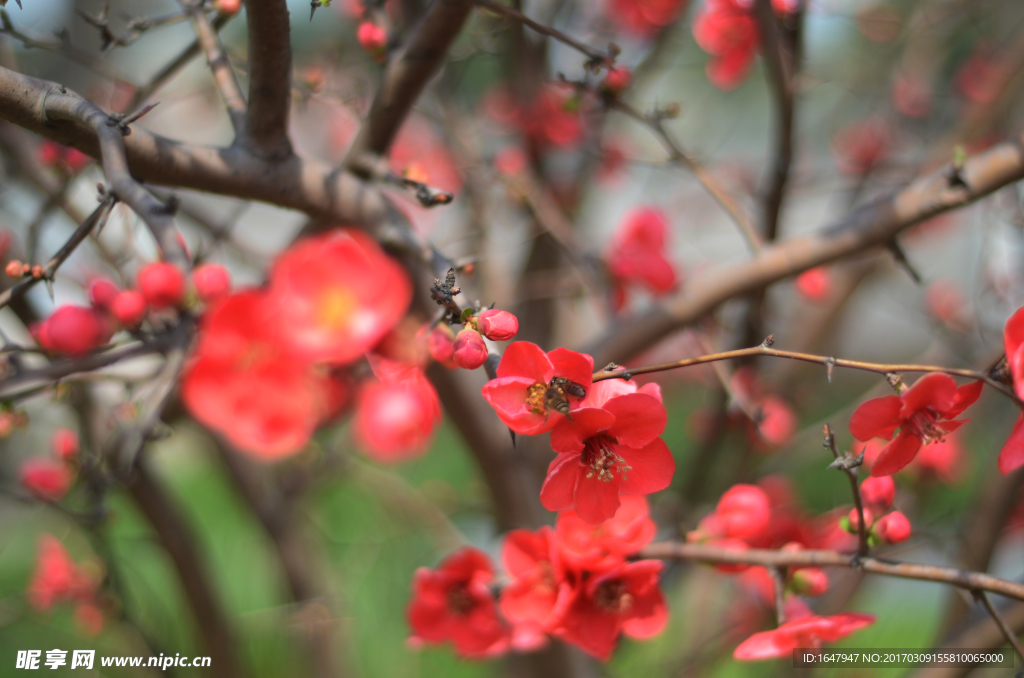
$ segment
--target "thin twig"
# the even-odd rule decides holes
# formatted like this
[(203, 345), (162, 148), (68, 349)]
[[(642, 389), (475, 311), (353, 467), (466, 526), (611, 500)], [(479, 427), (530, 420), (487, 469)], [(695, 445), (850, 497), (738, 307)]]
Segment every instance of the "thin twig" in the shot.
[(987, 373), (975, 370), (926, 365), (904, 364), (886, 364), (865, 362), (775, 349), (764, 344), (754, 347), (734, 350), (694, 357), (672, 362), (613, 371), (601, 369), (593, 374), (593, 381), (618, 378), (629, 379), (636, 375), (647, 374), (724, 360), (756, 356), (765, 356), (789, 359), (820, 364), (826, 367), (831, 375), (831, 367), (840, 367), (860, 370), (883, 374), (906, 372), (917, 373), (942, 373), (982, 381), (1012, 400), (1016, 404), (1024, 410), (1024, 404), (1011, 389), (991, 378)]
[(221, 45), (216, 31), (208, 19), (202, 5), (193, 5), (188, 10), (194, 23), (198, 41), (206, 55), (209, 67), (226, 106), (236, 137), (244, 132), (246, 117), (246, 102), (228, 58)]
[(975, 590), (971, 592), (975, 599), (983, 603), (988, 612), (999, 627), (1006, 639), (1014, 649), (1019, 657), (1024, 661), (1024, 651), (1016, 635), (993, 604), (984, 590)]
[[(860, 492), (857, 475), (857, 469), (863, 460), (862, 455), (859, 462), (854, 464), (841, 464), (837, 467), (843, 471), (849, 480), (858, 518), (858, 556), (865, 557), (869, 552), (869, 546), (862, 498)], [(823, 428), (824, 438), (824, 446), (829, 448), (837, 462), (844, 458), (837, 446), (833, 432), (830, 426), (827, 422)]]
[(860, 570), (864, 572), (900, 578), (945, 583), (968, 591), (981, 590), (1024, 601), (1024, 585), (982, 573), (956, 568), (895, 561), (868, 556), (864, 559), (857, 555), (825, 550), (811, 550), (791, 551), (764, 549), (752, 549), (738, 550), (705, 544), (666, 541), (650, 544), (637, 554), (638, 558), (690, 560), (702, 562), (756, 565), (767, 567), (839, 567)]
[(613, 49), (606, 53), (595, 49), (558, 30), (536, 22), (520, 12), (510, 7), (488, 0), (475, 0), (478, 6), (500, 15), (514, 19), (536, 32), (555, 39), (575, 49), (588, 57), (593, 64), (598, 64), (610, 67), (614, 64), (615, 56)]
[(781, 625), (786, 622), (785, 605), (784, 601), (785, 591), (785, 574), (783, 568), (775, 566), (766, 568), (770, 575), (773, 583), (774, 599), (774, 603), (777, 625)]

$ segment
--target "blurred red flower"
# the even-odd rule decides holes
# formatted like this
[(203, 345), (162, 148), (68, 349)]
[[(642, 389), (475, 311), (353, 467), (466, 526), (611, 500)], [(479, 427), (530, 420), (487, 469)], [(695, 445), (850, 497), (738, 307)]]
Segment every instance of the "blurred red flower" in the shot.
[(640, 37), (647, 38), (652, 37), (674, 21), (681, 13), (686, 4), (686, 0), (608, 0), (607, 11), (610, 18), (618, 25), (624, 26), (626, 30)]
[(754, 634), (737, 647), (732, 656), (739, 660), (758, 660), (790, 656), (795, 648), (820, 648), (823, 642), (834, 642), (874, 623), (875, 619), (873, 615), (858, 613), (843, 613), (824, 617), (812, 615), (790, 620), (773, 630)]
[(676, 287), (678, 280), (677, 272), (666, 256), (666, 245), (669, 229), (668, 219), (660, 209), (643, 206), (628, 213), (617, 228), (605, 250), (605, 257), (613, 287), (613, 306), (617, 311), (625, 304), (625, 289), (627, 285), (640, 285), (657, 295), (666, 294)]
[(742, 82), (755, 58), (759, 47), (759, 30), (749, 7), (737, 0), (706, 0), (705, 5), (695, 19), (693, 27), (693, 35), (699, 46), (713, 57), (706, 66), (707, 77), (714, 86), (724, 90), (734, 89)]
[(584, 521), (573, 511), (559, 512), (555, 529), (563, 561), (570, 567), (581, 570), (596, 570), (607, 569), (624, 561), (626, 556), (637, 552), (654, 538), (656, 526), (649, 516), (647, 498), (639, 495), (620, 496), (620, 506), (611, 518), (597, 525)]
[(364, 385), (360, 394), (354, 420), (356, 439), (368, 455), (379, 461), (391, 463), (417, 457), (428, 449), (434, 428), (441, 419), (441, 408), (436, 390), (419, 367), (399, 363), (374, 356), (370, 360), (379, 381)]
[(38, 498), (53, 502), (59, 501), (65, 496), (74, 480), (74, 474), (62, 460), (39, 457), (34, 457), (23, 462), (20, 469), (22, 486)]

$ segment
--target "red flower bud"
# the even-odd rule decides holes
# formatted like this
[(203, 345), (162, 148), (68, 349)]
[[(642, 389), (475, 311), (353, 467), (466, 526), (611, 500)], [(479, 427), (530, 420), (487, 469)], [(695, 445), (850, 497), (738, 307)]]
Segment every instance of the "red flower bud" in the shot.
[(35, 327), (34, 335), (43, 348), (57, 354), (64, 354), (74, 356), (81, 356), (106, 343), (112, 334), (112, 330), (106, 318), (92, 308), (65, 305), (60, 307), (47, 319)]
[(894, 499), (895, 491), (895, 484), (891, 476), (882, 476), (880, 477), (870, 477), (861, 483), (860, 492), (863, 500), (865, 504), (881, 512), (887, 509), (891, 506)]
[(515, 315), (508, 312), (496, 309), (488, 309), (477, 316), (477, 323), (480, 333), (492, 341), (506, 341), (515, 336), (518, 331), (518, 321)]
[(67, 492), (73, 480), (72, 472), (61, 461), (45, 458), (33, 458), (24, 462), (21, 467), (21, 482), (23, 487), (41, 499), (56, 502), (63, 498)]
[(91, 303), (95, 308), (109, 310), (113, 302), (119, 291), (117, 285), (109, 279), (102, 277), (95, 277), (90, 281), (88, 290)]
[(242, 0), (216, 0), (214, 5), (216, 10), (223, 15), (234, 15), (240, 11), (242, 4)]
[(386, 32), (384, 28), (372, 22), (367, 21), (360, 24), (357, 30), (357, 40), (364, 50), (376, 56), (386, 48), (388, 40)]
[(895, 544), (907, 540), (911, 535), (911, 526), (909, 521), (904, 514), (898, 511), (894, 511), (880, 518), (874, 527), (875, 534), (884, 542), (890, 544)]
[(632, 79), (631, 73), (628, 68), (621, 67), (609, 68), (603, 84), (603, 89), (607, 92), (613, 95), (618, 95), (630, 86)]
[(6, 266), (5, 271), (6, 275), (11, 278), (16, 280), (21, 278), (24, 275), (22, 262), (15, 260), (10, 260)]
[(792, 577), (789, 583), (790, 588), (796, 593), (801, 595), (818, 596), (826, 592), (828, 587), (828, 579), (826, 574), (821, 569), (811, 567), (809, 568), (802, 568), (793, 573)]
[(147, 265), (138, 273), (137, 284), (139, 290), (150, 305), (157, 309), (178, 306), (185, 297), (185, 278), (181, 271), (171, 264), (164, 262), (156, 262)]
[(218, 264), (205, 264), (196, 268), (192, 273), (192, 279), (199, 297), (203, 302), (210, 302), (227, 294), (231, 287), (231, 280), (229, 272), (222, 266)]
[(726, 491), (719, 501), (714, 514), (722, 531), (722, 535), (728, 537), (745, 538), (757, 535), (767, 527), (770, 517), (770, 503), (767, 495), (761, 488), (754, 485), (738, 484)]
[(468, 328), (460, 331), (455, 339), (453, 359), (456, 365), (462, 368), (471, 370), (480, 367), (486, 362), (488, 353), (486, 346), (479, 332)]
[(451, 329), (444, 325), (438, 325), (433, 328), (428, 336), (428, 347), (431, 358), (445, 366), (451, 368), (456, 368), (453, 357), (455, 346), (455, 338), (452, 333)]
[[(859, 514), (856, 508), (852, 508), (847, 517), (849, 527), (848, 531), (855, 534), (859, 532), (859, 527), (860, 523)], [(863, 511), (864, 519), (867, 527), (870, 527), (874, 522), (874, 518), (870, 510), (864, 507)]]
[(59, 458), (65, 461), (71, 461), (78, 455), (80, 444), (78, 435), (73, 430), (66, 428), (58, 428), (53, 433), (51, 439), (51, 448), (54, 455)]
[(143, 294), (135, 290), (126, 290), (117, 294), (110, 309), (121, 325), (128, 328), (135, 328), (141, 323), (147, 312), (147, 303)]
[(797, 277), (795, 282), (797, 291), (805, 298), (812, 301), (819, 301), (825, 298), (831, 290), (831, 278), (828, 270), (824, 267), (817, 267), (806, 270)]

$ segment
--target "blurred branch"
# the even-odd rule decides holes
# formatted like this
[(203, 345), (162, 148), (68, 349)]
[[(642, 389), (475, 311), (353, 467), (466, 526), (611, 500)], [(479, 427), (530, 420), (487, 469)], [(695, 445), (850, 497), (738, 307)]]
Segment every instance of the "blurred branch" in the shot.
[(858, 459), (853, 459), (854, 464), (842, 463), (841, 460), (847, 460), (838, 449), (833, 432), (830, 426), (827, 422), (823, 428), (824, 438), (824, 446), (831, 451), (837, 464), (835, 467), (842, 471), (847, 477), (851, 486), (851, 490), (858, 518), (858, 556), (863, 557), (868, 555), (869, 549), (866, 520), (865, 520), (863, 503), (857, 480), (857, 469), (863, 461), (863, 452)]
[(362, 175), (366, 174), (365, 164), (374, 156), (384, 155), (419, 95), (430, 79), (440, 67), (447, 54), (448, 48), (460, 31), (473, 7), (473, 0), (434, 0), (413, 32), (408, 45), (392, 57), (384, 74), (383, 80), (366, 118), (344, 161), (344, 166)]
[[(987, 649), (1000, 647), (1006, 640), (1005, 635), (1000, 625), (992, 617), (986, 616), (961, 633), (944, 644), (941, 649), (955, 650), (965, 648)], [(978, 667), (972, 666), (960, 667), (931, 667), (920, 669), (909, 675), (913, 678), (961, 678), (969, 674)], [(1011, 631), (1024, 632), (1024, 604), (1017, 603), (1011, 605), (1001, 613), (1002, 618)]]
[(815, 234), (791, 238), (768, 247), (750, 261), (718, 266), (687, 285), (680, 294), (666, 303), (612, 327), (584, 350), (594, 356), (595, 363), (622, 362), (653, 345), (673, 331), (694, 322), (728, 300), (756, 290), (814, 267), (885, 245), (902, 230), (942, 213), (964, 206), (1024, 177), (1024, 139), (1016, 138), (968, 158), (959, 172), (963, 183), (952, 180), (955, 169), (949, 164), (919, 177), (910, 183), (860, 206)]
[(0, 293), (0, 309), (22, 296), (37, 283), (44, 280), (51, 283), (58, 269), (71, 254), (88, 236), (91, 232), (105, 221), (116, 201), (115, 197), (107, 196), (93, 212), (82, 222), (69, 239), (47, 263), (43, 268), (43, 274), (38, 278), (32, 275), (28, 275), (12, 287)]
[(638, 558), (689, 560), (701, 562), (758, 565), (766, 567), (839, 567), (857, 569), (867, 573), (910, 579), (943, 583), (970, 591), (978, 590), (985, 591), (1024, 601), (1024, 585), (982, 573), (955, 568), (896, 561), (841, 553), (836, 551), (818, 550), (787, 551), (764, 549), (752, 549), (738, 550), (704, 544), (671, 542), (655, 542), (637, 553)]
[(1024, 661), (1024, 652), (1014, 632), (1009, 626), (998, 610), (992, 603), (987, 594), (981, 590), (976, 590), (971, 592), (974, 598), (982, 603), (1003, 634), (1005, 638), (1014, 649), (1019, 657)]
[(217, 589), (211, 581), (203, 560), (197, 548), (198, 540), (189, 528), (179, 510), (146, 463), (136, 465), (133, 481), (127, 486), (130, 494), (157, 534), (173, 563), (196, 620), (198, 642), (217, 668), (218, 678), (241, 678), (244, 674), (236, 659), (236, 646), (231, 629), (220, 603)]
[(246, 118), (246, 103), (231, 65), (221, 45), (216, 31), (209, 21), (201, 4), (188, 6), (188, 11), (194, 23), (198, 41), (206, 55), (208, 64), (218, 88), (223, 98), (237, 138), (244, 134)]
[(833, 367), (840, 367), (867, 371), (885, 375), (892, 373), (910, 372), (915, 373), (941, 373), (978, 380), (982, 381), (1012, 400), (1016, 404), (1024, 410), (1024, 404), (1010, 388), (991, 377), (987, 372), (968, 369), (926, 365), (872, 363), (782, 350), (771, 348), (773, 337), (769, 336), (760, 346), (723, 352), (688, 358), (677, 361), (620, 370), (599, 370), (592, 375), (594, 381), (619, 378), (628, 380), (635, 376), (719, 361), (756, 356), (764, 356), (782, 358), (820, 364), (826, 367), (829, 381)]
[(244, 144), (256, 155), (263, 158), (282, 160), (292, 155), (292, 148), (288, 136), (288, 124), (291, 101), (291, 83), (292, 67), (289, 14), (286, 0), (245, 0), (248, 30), (249, 84), (248, 110), (246, 114)]
[(588, 57), (592, 64), (611, 67), (614, 63), (617, 49), (611, 48), (605, 53), (590, 47), (566, 34), (553, 28), (546, 26), (535, 21), (515, 9), (490, 0), (476, 0), (476, 5), (487, 10), (499, 15), (516, 20), (537, 33), (553, 38), (575, 49)]

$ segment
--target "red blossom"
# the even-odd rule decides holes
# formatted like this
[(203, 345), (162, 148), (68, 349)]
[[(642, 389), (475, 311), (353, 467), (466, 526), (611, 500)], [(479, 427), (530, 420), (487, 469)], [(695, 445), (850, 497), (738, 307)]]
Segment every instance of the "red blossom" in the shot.
[(829, 294), (832, 287), (830, 271), (825, 267), (815, 267), (801, 273), (795, 280), (795, 285), (798, 292), (805, 298), (811, 301), (820, 301), (826, 298)]
[(95, 277), (90, 280), (88, 288), (89, 299), (91, 303), (95, 308), (102, 309), (109, 309), (118, 293), (119, 289), (116, 284), (106, 278), (100, 277)]
[(879, 477), (871, 477), (864, 480), (860, 486), (860, 494), (865, 505), (876, 510), (878, 512), (882, 512), (889, 508), (892, 504), (895, 496), (895, 484), (891, 476), (883, 476)]
[(890, 544), (895, 544), (907, 540), (911, 535), (911, 524), (904, 514), (898, 511), (894, 511), (879, 519), (873, 527), (874, 533), (884, 542)]
[(424, 453), (428, 449), (434, 427), (441, 419), (440, 402), (434, 387), (418, 367), (374, 357), (370, 362), (379, 381), (365, 385), (361, 391), (354, 419), (354, 429), (357, 440), (368, 455), (379, 461), (391, 463), (413, 458)]
[(512, 430), (523, 435), (537, 435), (552, 430), (563, 417), (557, 408), (552, 408), (548, 392), (553, 388), (561, 389), (563, 398), (571, 407), (581, 400), (554, 380), (559, 377), (575, 384), (585, 392), (591, 391), (593, 364), (592, 356), (560, 348), (547, 353), (534, 343), (518, 341), (511, 344), (506, 348), (496, 372), (497, 378), (490, 380), (482, 389), (483, 397), (495, 410), (499, 418)]
[(45, 611), (51, 608), (54, 603), (62, 601), (91, 600), (98, 582), (74, 562), (61, 542), (52, 535), (43, 534), (39, 541), (36, 567), (28, 587), (27, 596), (29, 603), (38, 610)]
[(35, 496), (47, 501), (56, 502), (61, 500), (66, 494), (74, 480), (74, 474), (63, 461), (53, 459), (37, 457), (26, 460), (21, 467), (21, 485)]
[(51, 450), (55, 457), (66, 462), (71, 462), (77, 457), (80, 447), (80, 442), (77, 433), (68, 428), (61, 427), (56, 429), (51, 436)]
[(676, 466), (671, 453), (660, 437), (668, 418), (661, 402), (660, 391), (644, 387), (635, 392), (620, 394), (623, 386), (607, 380), (595, 384), (579, 409), (572, 410), (572, 418), (560, 420), (552, 432), (551, 446), (558, 455), (551, 463), (540, 494), (542, 504), (549, 510), (558, 511), (574, 508), (578, 516), (590, 524), (598, 524), (614, 515), (620, 504), (619, 495), (648, 494), (665, 489), (671, 481)]
[(714, 512), (702, 521), (699, 530), (716, 537), (747, 539), (762, 534), (768, 525), (771, 517), (771, 508), (768, 495), (759, 486), (746, 484), (737, 484), (727, 490), (720, 499)]
[(556, 524), (556, 533), (563, 560), (567, 566), (582, 570), (604, 570), (624, 561), (626, 556), (637, 552), (654, 538), (656, 526), (649, 516), (647, 498), (637, 495), (620, 496), (620, 506), (611, 518), (597, 525), (586, 522), (573, 511), (564, 511), (559, 514)]
[[(672, 291), (677, 286), (678, 280), (676, 270), (666, 256), (666, 247), (670, 224), (664, 213), (657, 208), (643, 207), (629, 212), (620, 224), (606, 248), (605, 257), (614, 288), (615, 298), (624, 301), (624, 287), (631, 285), (640, 285), (656, 295), (662, 295)], [(617, 310), (624, 304), (620, 302), (615, 304)]]
[(760, 414), (757, 429), (762, 439), (773, 447), (780, 447), (788, 444), (796, 432), (798, 424), (796, 415), (791, 407), (782, 399), (773, 395), (766, 395), (755, 404)]
[(33, 328), (33, 334), (41, 347), (52, 353), (76, 357), (84, 355), (106, 343), (113, 334), (113, 328), (106, 318), (95, 309), (70, 305), (65, 305), (58, 308), (53, 314)]
[(849, 426), (853, 437), (864, 442), (876, 437), (892, 440), (897, 428), (900, 434), (880, 454), (871, 471), (872, 476), (892, 475), (910, 463), (923, 445), (942, 438), (958, 428), (967, 420), (951, 420), (978, 399), (984, 382), (977, 381), (958, 387), (952, 377), (937, 372), (921, 377), (914, 385), (899, 396), (887, 396), (870, 400), (860, 405), (851, 417)]
[(281, 341), (291, 346), (310, 361), (340, 364), (351, 362), (371, 349), (403, 316), (411, 300), (412, 290), (408, 277), (400, 265), (385, 254), (373, 239), (360, 232), (349, 229), (338, 229), (321, 236), (301, 240), (278, 257), (272, 269), (269, 304), (273, 311), (267, 322), (277, 329)]
[(379, 56), (386, 48), (388, 41), (387, 33), (384, 28), (370, 21), (365, 21), (360, 24), (357, 30), (357, 40), (362, 48), (374, 56)]
[(480, 367), (486, 362), (488, 354), (487, 348), (479, 332), (472, 329), (466, 328), (457, 333), (454, 344), (453, 360), (456, 365), (464, 369), (474, 370)]
[(628, 68), (620, 67), (613, 67), (608, 70), (602, 85), (602, 89), (609, 94), (616, 96), (620, 94), (628, 88), (632, 81), (632, 75)]
[(428, 336), (428, 347), (431, 358), (436, 361), (449, 368), (456, 368), (453, 358), (455, 338), (450, 328), (446, 325), (441, 324), (434, 327), (430, 332)]
[(756, 633), (739, 645), (733, 653), (734, 658), (740, 660), (759, 660), (792, 656), (793, 649), (821, 647), (823, 642), (834, 642), (874, 623), (875, 617), (871, 615), (858, 613), (844, 613), (825, 617), (811, 615), (787, 621), (774, 630)]
[[(1018, 309), (1009, 317), (1004, 326), (1004, 349), (1015, 391), (1018, 397), (1024, 397), (1024, 347), (1024, 307)], [(1020, 414), (998, 458), (998, 467), (1001, 473), (1005, 475), (1024, 465), (1024, 414)]]
[(118, 293), (111, 304), (110, 311), (117, 320), (123, 327), (134, 328), (139, 326), (147, 313), (148, 307), (145, 297), (136, 290), (125, 290)]
[(488, 309), (479, 314), (476, 319), (477, 325), (481, 334), (493, 341), (507, 341), (516, 335), (518, 331), (518, 320), (514, 314), (498, 309)]
[(158, 309), (178, 306), (184, 299), (186, 291), (185, 278), (182, 272), (172, 264), (164, 262), (155, 262), (147, 265), (140, 271), (137, 277), (137, 287), (151, 307)]
[(213, 263), (201, 265), (192, 271), (192, 280), (199, 298), (203, 301), (208, 303), (227, 295), (231, 288), (231, 279), (230, 274), (223, 266)]
[(602, 660), (608, 660), (622, 631), (634, 638), (649, 638), (661, 632), (667, 620), (667, 611), (658, 580), (663, 565), (660, 561), (642, 560), (620, 565), (605, 573), (592, 575), (582, 583), (571, 606), (565, 616), (560, 634), (563, 639), (580, 647), (590, 654)]
[(574, 594), (571, 583), (567, 579), (559, 553), (559, 541), (550, 527), (542, 527), (538, 531), (516, 530), (508, 534), (502, 547), (502, 561), (506, 571), (513, 580), (501, 591), (501, 610), (505, 617), (516, 626), (531, 625), (539, 631), (551, 632), (558, 627)]
[(198, 347), (182, 381), (182, 399), (196, 420), (223, 434), (236, 447), (265, 460), (278, 459), (298, 452), (306, 445), (318, 425), (335, 411), (344, 397), (344, 388), (321, 368), (315, 367), (280, 342), (273, 314), (278, 308), (268, 306), (267, 295), (258, 291), (244, 291), (226, 297), (207, 311), (200, 324)]
[(500, 653), (508, 643), (508, 630), (499, 620), (496, 603), (489, 587), (493, 574), (491, 563), (486, 554), (474, 548), (466, 547), (447, 557), (436, 569), (418, 568), (413, 579), (413, 596), (408, 609), (408, 621), (418, 639), (430, 643), (452, 642), (457, 653), (465, 657), (482, 657)]
[(609, 16), (617, 25), (621, 25), (630, 32), (644, 38), (652, 37), (674, 21), (681, 12), (686, 3), (685, 0), (607, 0), (607, 12)]
[(530, 144), (542, 148), (566, 148), (575, 146), (582, 140), (584, 132), (584, 122), (579, 110), (579, 101), (572, 89), (556, 84), (550, 84), (543, 87), (527, 105), (521, 105), (506, 91), (495, 91), (488, 95), (485, 104), (488, 113), (497, 120), (519, 128)]
[(758, 29), (749, 7), (737, 0), (708, 0), (694, 21), (693, 34), (699, 46), (713, 57), (706, 66), (707, 77), (714, 86), (724, 90), (734, 89), (742, 82), (756, 57), (760, 39)]

